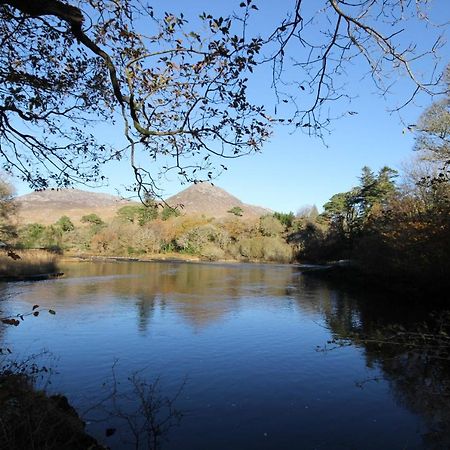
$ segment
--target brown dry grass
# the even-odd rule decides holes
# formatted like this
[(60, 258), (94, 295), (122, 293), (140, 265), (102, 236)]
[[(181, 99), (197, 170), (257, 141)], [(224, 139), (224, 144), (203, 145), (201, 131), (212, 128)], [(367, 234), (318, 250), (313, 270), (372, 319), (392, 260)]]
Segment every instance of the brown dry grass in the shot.
[(37, 208), (19, 209), (18, 214), (18, 220), (21, 225), (24, 225), (32, 223), (38, 223), (46, 226), (53, 224), (64, 215), (68, 216), (74, 224), (78, 226), (82, 224), (81, 219), (83, 216), (94, 213), (98, 215), (104, 221), (108, 222), (115, 218), (119, 209), (125, 205), (121, 204), (117, 206), (103, 207), (92, 207), (88, 205), (84, 208), (66, 208), (54, 209), (50, 206), (43, 208)]
[(6, 251), (2, 250), (0, 252), (0, 278), (18, 278), (37, 275), (54, 273), (58, 271), (57, 262), (58, 257), (59, 256), (44, 250), (19, 250), (12, 252), (21, 258), (10, 257)]

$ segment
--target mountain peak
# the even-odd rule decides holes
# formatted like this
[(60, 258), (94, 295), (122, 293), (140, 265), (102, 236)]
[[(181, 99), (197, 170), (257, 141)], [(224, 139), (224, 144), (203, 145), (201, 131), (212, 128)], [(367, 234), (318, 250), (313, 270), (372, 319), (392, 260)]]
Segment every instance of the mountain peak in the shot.
[(242, 209), (244, 217), (257, 217), (266, 214), (270, 211), (261, 207), (246, 204), (236, 197), (232, 195), (223, 189), (208, 182), (204, 182), (192, 185), (175, 195), (165, 201), (172, 206), (181, 206), (184, 213), (189, 214), (204, 214), (213, 217), (221, 217), (230, 216), (229, 210), (237, 206)]
[(115, 216), (117, 209), (130, 203), (129, 201), (113, 195), (104, 193), (92, 192), (68, 188), (70, 189), (51, 189), (35, 191), (21, 196), (16, 199), (19, 206), (19, 215), (23, 223), (29, 223), (36, 222), (46, 225), (54, 223), (63, 215), (69, 216), (73, 221), (78, 222), (84, 214), (97, 213), (102, 219), (107, 220)]
[[(74, 223), (78, 223), (84, 215), (95, 213), (106, 221), (112, 220), (116, 215), (118, 209), (125, 205), (138, 204), (113, 195), (102, 193), (85, 191), (77, 189), (51, 189), (47, 190), (37, 191), (16, 198), (19, 208), (19, 216), (22, 223), (39, 223), (46, 225), (54, 223), (63, 215), (67, 215)], [(182, 214), (201, 214), (211, 217), (234, 217), (228, 211), (235, 207), (241, 208), (243, 219), (257, 218), (271, 211), (261, 207), (246, 204), (223, 189), (210, 183), (204, 182), (191, 185), (184, 190), (166, 200), (168, 204), (174, 207), (179, 206)]]

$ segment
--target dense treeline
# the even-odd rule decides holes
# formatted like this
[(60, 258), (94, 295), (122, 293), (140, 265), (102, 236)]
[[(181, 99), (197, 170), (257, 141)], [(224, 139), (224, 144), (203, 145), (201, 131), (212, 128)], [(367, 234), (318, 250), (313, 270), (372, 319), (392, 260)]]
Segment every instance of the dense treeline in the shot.
[(347, 192), (336, 194), (324, 206), (324, 213), (311, 220), (307, 218), (302, 228), (291, 236), (291, 241), (297, 244), (299, 259), (317, 262), (329, 260), (350, 259), (365, 273), (375, 276), (410, 279), (413, 284), (419, 281), (445, 280), (450, 268), (450, 201), (448, 183), (435, 183), (422, 180), (414, 187), (407, 184), (396, 184), (394, 180), (395, 172), (388, 168), (384, 168), (376, 175), (367, 166), (363, 171), (359, 185)]
[(114, 219), (107, 224), (95, 212), (84, 216), (80, 225), (75, 226), (69, 217), (63, 215), (54, 225), (46, 226), (36, 223), (27, 225), (19, 229), (16, 244), (25, 248), (35, 248), (60, 249), (73, 254), (90, 254), (110, 256), (152, 256), (171, 253), (193, 255), (210, 260), (229, 259), (289, 262), (292, 258), (292, 247), (285, 242), (285, 226), (276, 218), (270, 215), (258, 219), (246, 220), (231, 214), (226, 218), (215, 219), (204, 216), (179, 216), (177, 212), (167, 207), (163, 209), (149, 205), (135, 206), (130, 205), (119, 209)]
[(449, 286), (450, 260), (450, 68), (446, 74), (448, 97), (431, 105), (421, 117), (416, 127), (417, 135), (415, 148), (417, 157), (404, 171), (401, 178), (397, 172), (385, 166), (377, 173), (364, 166), (357, 186), (346, 192), (336, 194), (324, 206), (324, 213), (311, 220), (306, 221), (300, 232), (293, 234), (291, 240), (297, 243), (299, 259), (317, 261), (335, 259), (351, 259), (362, 273), (382, 281), (403, 281), (415, 287), (435, 288), (441, 292)]

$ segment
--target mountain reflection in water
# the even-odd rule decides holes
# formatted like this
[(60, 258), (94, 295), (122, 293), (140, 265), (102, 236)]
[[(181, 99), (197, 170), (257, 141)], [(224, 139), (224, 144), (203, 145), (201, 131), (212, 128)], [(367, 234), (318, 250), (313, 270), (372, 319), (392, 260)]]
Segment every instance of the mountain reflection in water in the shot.
[[(203, 449), (366, 448), (450, 448), (449, 360), (434, 358), (432, 353), (402, 344), (380, 346), (368, 337), (381, 336), (393, 326), (416, 329), (426, 316), (423, 310), (365, 293), (347, 293), (322, 281), (304, 276), (297, 267), (272, 265), (160, 263), (83, 263), (67, 263), (66, 278), (36, 283), (0, 284), (1, 309), (9, 313), (27, 312), (35, 304), (55, 309), (58, 315), (29, 319), (18, 328), (0, 327), (0, 338), (18, 354), (24, 355), (46, 348), (58, 358), (57, 374), (53, 375), (51, 390), (62, 390), (80, 410), (85, 410), (100, 396), (101, 383), (110, 377), (111, 367), (117, 358), (117, 377), (124, 380), (135, 370), (152, 377), (159, 376), (164, 395), (171, 396), (187, 380), (176, 407), (187, 412), (179, 427), (172, 430), (163, 448)], [(125, 429), (110, 438), (104, 438), (105, 425), (91, 422), (89, 430), (114, 448), (123, 448)], [(345, 341), (346, 345), (327, 352), (320, 351), (329, 341)]]

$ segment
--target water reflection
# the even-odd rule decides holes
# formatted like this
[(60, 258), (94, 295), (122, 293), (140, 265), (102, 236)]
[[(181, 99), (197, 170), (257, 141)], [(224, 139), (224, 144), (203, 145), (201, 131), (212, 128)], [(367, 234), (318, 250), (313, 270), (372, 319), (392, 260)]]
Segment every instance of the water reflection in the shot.
[[(67, 264), (65, 270), (70, 273), (70, 278), (32, 285), (32, 289), (22, 289), (21, 299), (31, 305), (42, 299), (48, 304), (77, 309), (81, 303), (87, 302), (94, 307), (103, 308), (105, 303), (118, 300), (126, 304), (133, 300), (139, 312), (139, 330), (146, 331), (156, 307), (163, 314), (168, 302), (174, 307), (179, 315), (193, 326), (199, 328), (221, 321), (230, 313), (239, 310), (242, 299), (257, 298), (263, 302), (264, 298), (297, 299), (301, 298), (302, 309), (305, 313), (318, 314), (317, 302), (318, 286), (303, 286), (298, 284), (299, 273), (295, 270), (288, 270), (284, 267), (250, 266), (251, 270), (245, 270), (245, 266), (229, 265), (178, 264), (156, 263), (94, 263)], [(324, 298), (328, 291), (323, 290)]]
[[(315, 278), (305, 277), (297, 267), (259, 265), (153, 263), (75, 263), (66, 266), (67, 278), (36, 283), (20, 283), (3, 286), (2, 295), (14, 296), (2, 303), (9, 312), (20, 312), (37, 303), (57, 310), (56, 319), (51, 322), (45, 318), (25, 328), (6, 333), (6, 339), (23, 349), (45, 344), (61, 355), (62, 389), (75, 395), (81, 384), (94, 395), (100, 379), (110, 368), (112, 358), (118, 357), (134, 370), (148, 365), (175, 390), (186, 375), (190, 381), (181, 408), (193, 412), (173, 436), (167, 448), (294, 448), (450, 448), (449, 363), (403, 345), (380, 346), (365, 339), (399, 323), (406, 328), (414, 327), (425, 318), (423, 310), (364, 293), (349, 293)], [(343, 339), (352, 345), (325, 354), (315, 351), (316, 346), (333, 339)], [(365, 383), (361, 390), (353, 382), (379, 378), (379, 383)]]
[(450, 338), (450, 315), (447, 311), (431, 312), (422, 304), (405, 303), (403, 299), (384, 298), (374, 295), (366, 295), (362, 298), (357, 299), (340, 291), (334, 309), (324, 310), (325, 321), (333, 333), (333, 337), (342, 343), (352, 343), (364, 349), (367, 367), (379, 367), (382, 371), (383, 377), (389, 382), (392, 393), (397, 402), (423, 417), (427, 428), (423, 434), (424, 448), (437, 449), (450, 449)]

